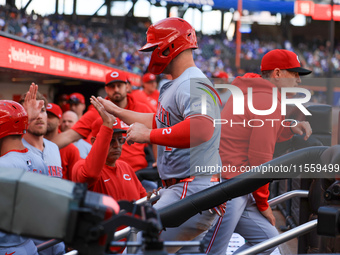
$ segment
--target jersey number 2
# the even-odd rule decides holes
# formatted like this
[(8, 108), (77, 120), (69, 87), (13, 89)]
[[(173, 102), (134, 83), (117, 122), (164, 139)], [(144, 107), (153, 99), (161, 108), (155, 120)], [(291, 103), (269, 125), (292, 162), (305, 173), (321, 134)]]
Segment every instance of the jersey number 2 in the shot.
[(170, 129), (172, 128), (166, 128), (162, 130), (162, 135), (169, 134), (170, 134), (172, 130)]

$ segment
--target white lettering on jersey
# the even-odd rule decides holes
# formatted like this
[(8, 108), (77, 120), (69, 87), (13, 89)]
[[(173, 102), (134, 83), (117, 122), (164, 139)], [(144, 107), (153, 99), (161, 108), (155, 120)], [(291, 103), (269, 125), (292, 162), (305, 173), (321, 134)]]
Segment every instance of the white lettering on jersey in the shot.
[(166, 128), (162, 130), (162, 135), (166, 134), (170, 134), (172, 130), (170, 129), (172, 128)]
[(124, 174), (123, 177), (124, 179), (130, 181), (131, 179), (132, 178), (128, 175), (130, 174)]

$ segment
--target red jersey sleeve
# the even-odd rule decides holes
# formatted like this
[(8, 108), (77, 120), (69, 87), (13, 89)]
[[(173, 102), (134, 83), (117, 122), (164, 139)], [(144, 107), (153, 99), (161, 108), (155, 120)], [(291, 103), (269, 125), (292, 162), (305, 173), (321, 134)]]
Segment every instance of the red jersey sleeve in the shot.
[(265, 211), (269, 206), (268, 202), (268, 198), (270, 193), (268, 188), (269, 186), (269, 184), (266, 184), (258, 189), (252, 193), (254, 198), (256, 202), (257, 207), (259, 210), (260, 211)]
[(293, 133), (290, 127), (293, 123), (293, 122), (286, 121), (284, 122), (285, 128), (284, 126), (283, 130), (277, 140), (277, 142), (283, 142), (288, 140), (292, 138), (294, 134)]
[(60, 150), (60, 154), (62, 162), (63, 172), (63, 179), (73, 180), (72, 179), (72, 170), (77, 161), (80, 160), (80, 156), (78, 148), (73, 144), (72, 143), (67, 146), (61, 149)]
[(94, 185), (96, 181), (100, 178), (101, 171), (105, 164), (110, 144), (111, 139), (108, 139), (108, 137), (112, 137), (113, 129), (107, 127), (102, 125), (98, 133), (95, 141), (87, 157), (83, 160), (78, 161), (74, 167), (72, 171), (72, 180), (76, 182), (88, 183), (90, 186)]

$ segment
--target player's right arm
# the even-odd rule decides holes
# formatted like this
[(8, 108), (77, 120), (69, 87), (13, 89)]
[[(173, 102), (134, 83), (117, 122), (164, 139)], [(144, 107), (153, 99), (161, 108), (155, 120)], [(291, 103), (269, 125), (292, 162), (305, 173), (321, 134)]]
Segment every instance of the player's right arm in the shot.
[(37, 85), (34, 83), (33, 82), (30, 86), (29, 90), (26, 94), (25, 98), (24, 99), (23, 106), (25, 109), (27, 113), (28, 117), (28, 123), (30, 123), (37, 118), (41, 110), (44, 105), (44, 101), (42, 100), (36, 100), (36, 96), (38, 89), (38, 85)]
[(77, 182), (88, 183), (89, 186), (93, 185), (100, 178), (102, 170), (105, 164), (110, 144), (111, 139), (108, 139), (108, 137), (112, 137), (113, 129), (102, 125), (98, 133), (95, 141), (89, 153), (85, 159), (78, 161), (75, 165), (72, 170), (72, 181)]
[(52, 142), (56, 143), (60, 149), (66, 146), (71, 143), (77, 141), (82, 138), (86, 138), (90, 135), (91, 131), (91, 126), (92, 124), (99, 116), (98, 112), (93, 108), (92, 109), (87, 111), (75, 124), (72, 128), (64, 132), (58, 134), (55, 139), (54, 138)]
[(52, 142), (56, 143), (60, 149), (68, 145), (69, 144), (74, 142), (84, 137), (81, 136), (81, 135), (72, 129), (70, 129), (66, 131), (58, 134), (56, 137)]
[(96, 137), (92, 147), (87, 157), (83, 160), (77, 163), (76, 164), (72, 171), (72, 180), (76, 182), (87, 182), (90, 186), (96, 182), (100, 178), (102, 170), (105, 164), (110, 145), (110, 143), (113, 133), (112, 127), (117, 118), (108, 113), (95, 97), (91, 102), (101, 117), (103, 121), (103, 123)]
[[(98, 101), (104, 106), (106, 111), (107, 111), (116, 117), (117, 117), (127, 124), (130, 125), (136, 122), (143, 124), (148, 128), (151, 129), (153, 123), (154, 113), (143, 113), (132, 111), (125, 109), (119, 107), (110, 101), (102, 98), (103, 97), (97, 97)], [(95, 98), (93, 95), (90, 100), (92, 102)]]

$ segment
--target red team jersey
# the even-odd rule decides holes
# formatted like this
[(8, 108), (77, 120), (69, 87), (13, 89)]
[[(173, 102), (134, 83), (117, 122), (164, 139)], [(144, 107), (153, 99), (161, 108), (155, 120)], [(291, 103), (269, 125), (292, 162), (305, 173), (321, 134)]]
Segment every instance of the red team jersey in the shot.
[(108, 143), (108, 137), (112, 137), (113, 130), (102, 125), (90, 152), (86, 158), (87, 159), (82, 159), (75, 164), (72, 173), (72, 180), (76, 182), (88, 183), (89, 187), (89, 190), (109, 195), (116, 200), (129, 200), (127, 201), (137, 200), (148, 195), (136, 176), (132, 168), (126, 163), (117, 159), (115, 167), (107, 166), (105, 163), (110, 143)]
[[(133, 145), (124, 144), (120, 160), (124, 161), (130, 165), (133, 169), (135, 171), (139, 170), (143, 168), (147, 167), (148, 164), (145, 158), (145, 154), (144, 149), (147, 144), (134, 143)], [(72, 128), (75, 131), (81, 135), (86, 138), (91, 137), (91, 126), (100, 115), (94, 108), (90, 108)], [(127, 97), (128, 101), (128, 106), (124, 109), (145, 113), (152, 113), (153, 111), (146, 105), (137, 101), (132, 97), (128, 93)], [(128, 125), (122, 122), (121, 124), (122, 128), (127, 130), (129, 127)]]
[(62, 163), (63, 173), (63, 179), (72, 180), (72, 169), (75, 164), (79, 159), (80, 161), (80, 156), (78, 148), (73, 144), (72, 143), (59, 150)]
[(155, 90), (152, 94), (148, 95), (142, 90), (135, 90), (131, 93), (135, 100), (146, 104), (152, 109), (152, 111), (156, 113), (157, 109), (157, 104), (160, 92), (157, 90)]
[[(251, 112), (247, 104), (244, 107), (244, 115), (234, 115), (232, 109), (233, 101), (233, 97), (230, 97), (221, 113), (221, 119), (225, 119), (239, 124), (230, 125), (229, 123), (222, 126), (220, 149), (220, 154), (223, 166), (235, 166), (238, 171), (247, 166), (258, 166), (268, 161), (272, 160), (276, 142), (284, 141), (290, 139), (293, 135), (290, 128), (284, 128), (281, 124), (285, 116), (281, 115), (281, 95), (278, 91), (278, 104), (276, 109), (271, 115), (256, 115)], [(246, 99), (248, 86), (253, 88), (253, 104), (255, 109), (261, 110), (265, 110), (270, 108), (272, 104), (272, 89), (276, 86), (268, 81), (263, 79), (258, 75), (253, 75), (252, 78), (238, 77), (231, 83), (243, 91)], [(260, 211), (265, 211), (268, 207), (268, 198), (269, 194), (268, 187), (268, 183), (252, 193)], [(250, 120), (263, 120), (264, 125), (260, 127), (252, 127), (246, 123)], [(222, 177), (228, 179), (240, 174), (240, 172), (227, 172), (222, 172)], [(270, 122), (265, 119), (274, 119), (278, 121)], [(251, 123), (251, 125), (260, 125), (258, 123)], [(245, 123), (244, 125), (239, 123)]]

